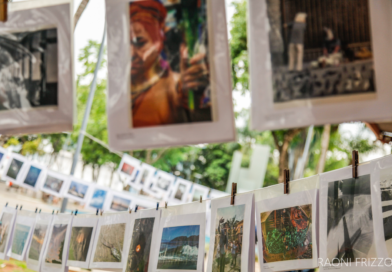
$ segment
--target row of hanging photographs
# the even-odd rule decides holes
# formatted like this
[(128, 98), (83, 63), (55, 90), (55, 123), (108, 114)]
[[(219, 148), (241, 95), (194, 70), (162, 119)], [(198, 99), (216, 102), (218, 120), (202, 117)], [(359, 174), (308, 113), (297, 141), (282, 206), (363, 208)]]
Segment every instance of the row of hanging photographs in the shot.
[[(108, 119), (109, 145), (114, 150), (129, 150), (167, 146), (230, 141), (235, 140), (231, 70), (228, 45), (225, 0), (106, 0), (108, 76)], [(392, 3), (388, 0), (349, 0), (308, 2), (284, 1), (248, 0), (250, 90), (252, 95), (251, 126), (257, 130), (270, 130), (360, 120), (371, 121), (391, 119), (392, 96), (389, 89), (392, 84), (392, 34), (389, 27), (392, 23)], [(0, 56), (3, 61), (0, 66), (0, 134), (36, 133), (72, 130), (74, 112), (73, 47), (73, 2), (69, 0), (33, 1), (9, 3), (9, 21), (0, 24)], [(248, 66), (242, 61), (236, 69), (239, 74)]]
[(156, 201), (164, 201), (171, 205), (191, 202), (200, 199), (214, 198), (226, 195), (226, 193), (206, 187), (178, 177), (157, 169), (134, 158), (125, 154), (119, 166), (118, 172), (126, 182), (136, 190), (145, 192), (149, 197), (124, 191), (118, 191), (104, 186), (100, 186), (95, 183), (81, 180), (81, 179), (59, 173), (48, 169), (39, 163), (31, 161), (27, 158), (19, 154), (11, 153), (0, 147), (0, 167), (3, 166), (3, 173), (1, 176), (3, 180), (8, 181), (27, 189), (37, 191), (39, 190), (51, 195), (58, 197), (65, 197), (83, 204), (85, 208), (93, 210), (97, 209), (115, 211), (128, 211), (128, 209), (133, 209), (137, 206), (141, 209), (152, 208), (156, 206)]
[(391, 222), (392, 184), (392, 155), (358, 165), (358, 177), (353, 177), (352, 166), (319, 175), (289, 182), (290, 194), (284, 194), (283, 184), (235, 195), (233, 204), (230, 196), (180, 205), (142, 210), (87, 215), (81, 214), (47, 214), (25, 211), (5, 206), (0, 217), (0, 259), (26, 260), (28, 268), (38, 271), (65, 271), (66, 267), (95, 268), (119, 271), (205, 271), (210, 272), (225, 271), (240, 271), (253, 272), (255, 268), (255, 245), (260, 253), (259, 262), (261, 271), (286, 271), (319, 268), (321, 272), (333, 269), (341, 271), (389, 271), (392, 264)]

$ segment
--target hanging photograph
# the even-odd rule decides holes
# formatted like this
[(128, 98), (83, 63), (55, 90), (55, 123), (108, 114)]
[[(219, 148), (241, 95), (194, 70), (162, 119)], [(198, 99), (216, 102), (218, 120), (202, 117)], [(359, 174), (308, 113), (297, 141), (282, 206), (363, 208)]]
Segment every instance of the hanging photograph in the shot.
[(106, 200), (108, 197), (108, 192), (106, 189), (96, 188), (95, 188), (89, 201), (87, 206), (92, 209), (99, 209), (101, 210), (105, 208)]
[(29, 162), (27, 163), (26, 164), (26, 169), (21, 175), (20, 179), (16, 180), (18, 181), (17, 185), (32, 190), (37, 190), (40, 188), (44, 175), (44, 170), (45, 168), (43, 166), (33, 162)]
[(36, 221), (32, 235), (31, 242), (28, 249), (26, 259), (27, 267), (32, 270), (36, 271), (40, 271), (41, 266), (44, 255), (44, 252), (43, 252), (49, 241), (49, 229), (51, 225), (53, 215), (49, 214), (44, 214), (38, 213), (36, 217)]
[(65, 270), (68, 253), (69, 244), (68, 242), (70, 238), (70, 232), (72, 224), (72, 216), (69, 214), (61, 214), (57, 215), (53, 215), (53, 219), (51, 224), (49, 228), (48, 238), (48, 242), (45, 249), (43, 260), (41, 266), (41, 272), (60, 272)]
[(381, 208), (383, 224), (383, 231), (386, 250), (387, 256), (385, 257), (392, 257), (392, 228), (391, 230), (392, 224), (392, 168), (389, 167), (384, 169), (380, 170), (380, 188), (381, 204)]
[(157, 171), (157, 169), (147, 164), (143, 163), (140, 167), (137, 173), (133, 179), (129, 179), (129, 183), (128, 184), (134, 189), (139, 191), (142, 190), (148, 192), (149, 192), (149, 186), (152, 180), (152, 179)]
[(95, 215), (90, 215), (78, 214), (73, 220), (70, 238), (69, 247), (67, 266), (70, 266), (82, 268), (89, 268), (90, 260), (94, 242), (96, 230), (99, 218), (99, 216)]
[[(65, 1), (53, 1), (49, 7), (44, 3), (38, 3), (30, 5), (20, 3), (10, 4), (7, 22), (0, 27), (0, 56), (1, 60), (0, 71), (0, 133), (9, 134), (47, 132), (60, 132), (72, 129), (73, 111), (73, 62), (71, 30), (71, 5)], [(20, 21), (20, 17), (26, 20)]]
[[(391, 53), (386, 51), (383, 44), (391, 44), (392, 35), (384, 25), (391, 21), (390, 7), (387, 0), (378, 2), (367, 0), (334, 0), (326, 2), (288, 1), (281, 0), (271, 1), (267, 0), (259, 1), (249, 1), (251, 78), (252, 99), (254, 103), (252, 114), (259, 117), (252, 120), (254, 128), (265, 130), (307, 126), (312, 124), (339, 123), (346, 121), (358, 120), (388, 119), (386, 112), (387, 104), (391, 103), (386, 86), (392, 82), (384, 71), (391, 71), (392, 65), (384, 59), (392, 57)], [(353, 114), (352, 109), (360, 107), (368, 109), (359, 113)]]
[(22, 211), (18, 211), (13, 232), (12, 244), (11, 249), (11, 253), (10, 257), (20, 261), (24, 261), (26, 254), (28, 246), (30, 242), (34, 226), (36, 218), (36, 214), (33, 212)]
[(165, 271), (178, 271), (182, 272), (189, 271), (203, 271), (205, 244), (205, 202), (203, 203), (195, 203), (178, 206), (172, 206), (162, 210), (162, 214), (157, 238), (153, 240), (152, 250), (153, 256), (148, 268), (158, 272)]
[(123, 268), (123, 264), (126, 260), (126, 258), (123, 254), (126, 246), (124, 242), (127, 228), (129, 224), (130, 214), (126, 211), (125, 213), (107, 214), (100, 218), (97, 229), (92, 255), (89, 268), (96, 268), (119, 269)]
[(68, 179), (70, 178), (66, 176), (56, 172), (48, 170), (44, 179), (41, 190), (49, 194), (59, 197), (63, 197), (64, 193), (64, 188), (66, 188), (68, 184)]
[(155, 240), (158, 233), (159, 223), (161, 211), (159, 210), (152, 209), (150, 210), (139, 210), (135, 213), (131, 213), (131, 225), (129, 234), (130, 236), (130, 244), (128, 241), (126, 251), (127, 255), (127, 259), (123, 271), (126, 272), (149, 271), (149, 267), (151, 258), (152, 247), (152, 242)]
[(6, 158), (7, 150), (1, 147), (0, 148), (0, 167), (1, 167), (3, 160)]
[(252, 265), (250, 261), (254, 253), (254, 205), (253, 193), (243, 194), (235, 196), (235, 205), (230, 205), (230, 197), (227, 197), (211, 200), (211, 216), (210, 239), (210, 247), (207, 270), (208, 272), (253, 271), (251, 267)]
[(173, 175), (163, 171), (158, 171), (157, 175), (154, 177), (154, 181), (153, 185), (151, 189), (157, 191), (159, 194), (164, 195), (168, 195), (176, 179), (177, 178)]
[(85, 203), (92, 192), (93, 188), (92, 184), (79, 179), (73, 178), (75, 177), (70, 177), (69, 187), (65, 190), (65, 197), (70, 198), (79, 202)]
[(115, 211), (121, 212), (122, 211), (127, 211), (130, 209), (132, 200), (131, 202), (130, 194), (124, 194), (112, 192), (111, 195), (111, 199), (109, 209)]
[(188, 197), (188, 201), (192, 202), (200, 200), (200, 195), (204, 201), (206, 198), (207, 200), (210, 189), (210, 188), (207, 187), (199, 184), (193, 183), (191, 191)]
[(12, 244), (12, 232), (14, 228), (14, 226), (16, 215), (16, 209), (7, 206), (3, 208), (1, 213), (0, 216), (0, 259), (4, 260), (8, 260), (7, 252), (8, 252)]
[(143, 209), (147, 209), (156, 208), (157, 203), (158, 202), (149, 197), (145, 197), (140, 195), (133, 195), (132, 198), (131, 206), (131, 210), (138, 206), (138, 210)]
[(13, 153), (12, 153), (9, 158), (7, 163), (4, 168), (4, 179), (17, 183), (20, 182), (20, 179), (23, 173), (23, 169), (26, 161), (25, 157), (19, 154)]
[(170, 195), (170, 200), (174, 200), (176, 202), (182, 202), (186, 203), (192, 186), (192, 182), (185, 180), (181, 178), (177, 178)]
[(125, 154), (124, 154), (121, 161), (119, 165), (118, 172), (120, 175), (128, 179), (128, 180), (132, 180), (136, 178), (136, 176), (139, 171), (141, 163), (142, 162), (138, 160), (129, 155)]
[[(117, 73), (117, 69), (109, 73), (109, 104), (116, 103), (116, 109), (108, 107), (109, 121), (109, 145), (122, 150), (149, 147), (181, 145), (178, 135), (183, 135), (186, 143), (191, 143), (225, 141), (234, 139), (232, 102), (231, 95), (226, 90), (231, 88), (227, 42), (226, 26), (215, 27), (214, 22), (225, 17), (225, 6), (224, 1), (193, 0), (189, 1), (156, 1), (152, 0), (138, 1), (123, 0), (115, 3), (107, 0), (108, 36), (108, 48), (109, 68), (116, 63), (130, 68)], [(121, 24), (120, 30), (117, 24), (122, 21), (128, 21), (128, 25)], [(219, 42), (219, 55), (213, 45)], [(217, 41), (214, 37), (219, 33), (221, 39)], [(112, 38), (118, 41), (111, 44)]]

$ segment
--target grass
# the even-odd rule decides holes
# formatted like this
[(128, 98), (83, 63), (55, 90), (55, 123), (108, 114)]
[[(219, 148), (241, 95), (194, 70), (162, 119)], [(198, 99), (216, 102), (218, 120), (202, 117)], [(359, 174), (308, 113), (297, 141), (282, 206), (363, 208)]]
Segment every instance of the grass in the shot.
[(35, 272), (32, 270), (28, 269), (26, 263), (21, 261), (13, 260), (6, 261), (2, 260), (0, 260), (0, 270), (6, 272)]

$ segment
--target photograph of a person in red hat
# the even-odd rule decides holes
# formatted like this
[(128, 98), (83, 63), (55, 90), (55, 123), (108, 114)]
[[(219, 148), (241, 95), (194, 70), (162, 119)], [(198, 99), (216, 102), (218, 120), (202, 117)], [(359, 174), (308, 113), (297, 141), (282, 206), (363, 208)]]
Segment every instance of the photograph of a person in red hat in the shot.
[(130, 90), (132, 127), (136, 128), (198, 122), (213, 122), (212, 113), (211, 92), (208, 53), (208, 42), (206, 0), (167, 0), (163, 1), (151, 0), (131, 1), (129, 5), (130, 23), (130, 45), (131, 55)]

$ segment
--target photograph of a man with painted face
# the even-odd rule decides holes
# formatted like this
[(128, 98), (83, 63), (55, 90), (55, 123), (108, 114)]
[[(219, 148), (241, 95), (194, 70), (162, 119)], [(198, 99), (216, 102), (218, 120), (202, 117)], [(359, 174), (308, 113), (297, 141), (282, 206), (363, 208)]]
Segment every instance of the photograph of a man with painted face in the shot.
[(174, 124), (212, 121), (212, 111), (210, 78), (208, 56), (208, 44), (206, 0), (142, 0), (129, 3), (130, 30), (131, 72), (130, 70), (131, 127), (136, 128), (159, 126)]

